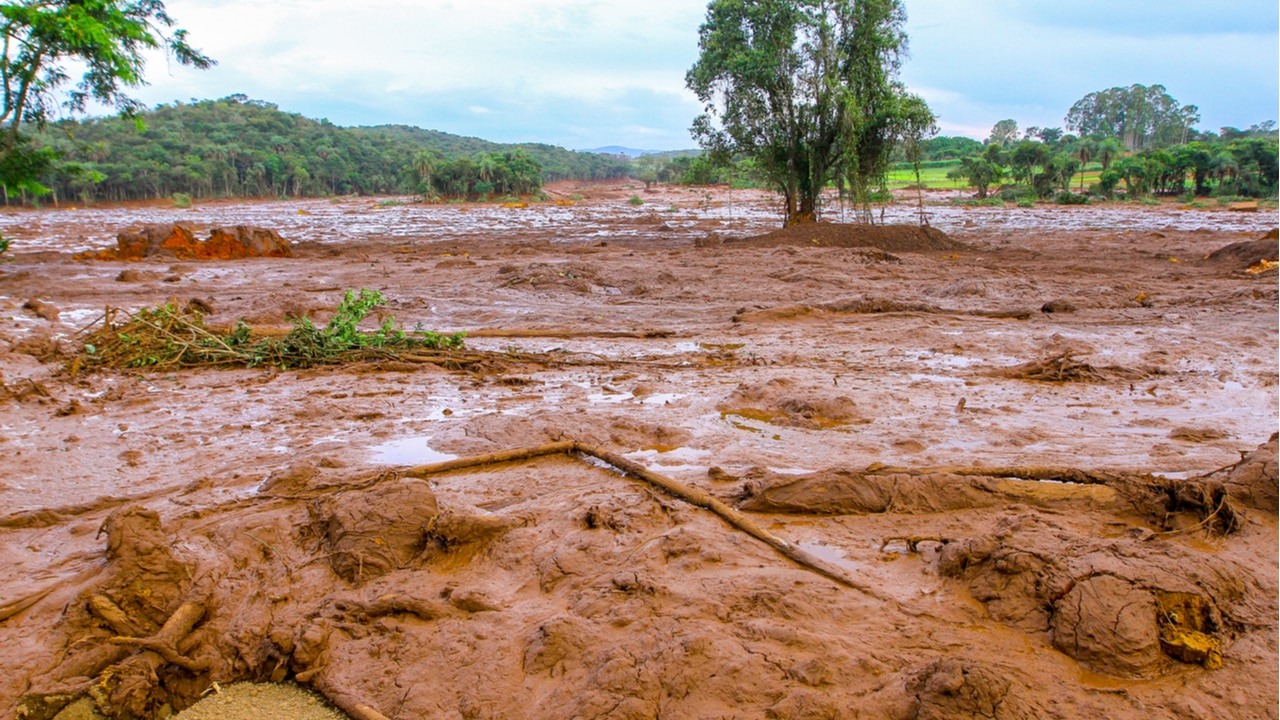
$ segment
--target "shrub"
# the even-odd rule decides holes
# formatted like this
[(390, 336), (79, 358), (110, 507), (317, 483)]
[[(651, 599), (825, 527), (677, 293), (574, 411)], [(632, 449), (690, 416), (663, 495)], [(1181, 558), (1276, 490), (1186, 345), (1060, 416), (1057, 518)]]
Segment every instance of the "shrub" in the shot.
[(1024, 200), (1036, 200), (1038, 197), (1034, 189), (1026, 185), (1014, 184), (1002, 186), (996, 194), (996, 196), (1005, 202), (1009, 202), (1018, 203)]
[(644, 204), (644, 200), (637, 195), (632, 195), (627, 202), (633, 206), (640, 206)]
[(172, 196), (173, 202), (173, 206), (177, 208), (190, 208), (192, 205), (192, 197), (186, 193), (174, 193)]
[(1055, 198), (1055, 203), (1062, 205), (1084, 205), (1089, 203), (1089, 197), (1084, 194), (1077, 194), (1073, 193), (1068, 190), (1063, 190), (1058, 193)]
[(1036, 206), (1035, 200), (1029, 199), (1024, 199), (1017, 202), (1017, 207), (1026, 209), (1033, 208)]

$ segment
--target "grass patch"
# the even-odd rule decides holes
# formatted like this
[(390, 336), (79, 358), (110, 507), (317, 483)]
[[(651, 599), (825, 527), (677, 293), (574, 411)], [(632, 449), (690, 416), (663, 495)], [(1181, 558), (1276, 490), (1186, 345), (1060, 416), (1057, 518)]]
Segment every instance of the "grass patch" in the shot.
[(631, 205), (636, 207), (643, 205), (645, 201), (637, 195), (633, 195), (628, 199), (627, 203)]

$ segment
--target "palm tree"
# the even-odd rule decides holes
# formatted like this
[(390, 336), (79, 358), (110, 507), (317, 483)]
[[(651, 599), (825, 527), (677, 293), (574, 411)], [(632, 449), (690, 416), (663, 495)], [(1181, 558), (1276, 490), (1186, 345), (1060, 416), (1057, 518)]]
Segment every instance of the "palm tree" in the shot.
[(1088, 164), (1098, 150), (1097, 145), (1093, 140), (1086, 138), (1082, 138), (1072, 147), (1072, 155), (1079, 162), (1080, 176), (1080, 191), (1084, 192), (1084, 172)]
[(434, 152), (429, 150), (422, 150), (415, 154), (413, 163), (415, 169), (425, 186), (424, 197), (429, 197), (434, 195), (431, 180), (437, 166), (438, 158)]
[(1120, 142), (1114, 138), (1106, 138), (1098, 144), (1095, 156), (1101, 164), (1104, 172), (1109, 169), (1113, 161), (1120, 157), (1123, 153), (1124, 149)]

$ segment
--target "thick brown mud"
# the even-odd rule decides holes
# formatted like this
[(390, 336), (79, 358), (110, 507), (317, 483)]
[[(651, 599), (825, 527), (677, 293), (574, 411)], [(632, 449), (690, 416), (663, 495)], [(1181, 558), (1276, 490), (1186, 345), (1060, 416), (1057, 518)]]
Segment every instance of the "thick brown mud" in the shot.
[[(47, 718), (88, 709), (121, 718), (165, 717), (240, 681), (295, 682), (318, 691), (353, 718), (1026, 718), (1277, 718), (1277, 663), (1277, 270), (1265, 267), (1276, 216), (1163, 208), (938, 209), (933, 223), (947, 234), (887, 231), (862, 245), (837, 225), (823, 242), (771, 233), (773, 199), (743, 191), (642, 190), (618, 185), (551, 188), (567, 203), (538, 208), (376, 206), (374, 199), (0, 213), (0, 229), (18, 253), (0, 268), (0, 679), (0, 717)], [(399, 324), (472, 333), (467, 348), (503, 359), (457, 369), (391, 361), (296, 371), (267, 369), (69, 372), (102, 309), (195, 303), (211, 325), (285, 327), (292, 317), (325, 321), (347, 287), (379, 289)], [(194, 230), (248, 224), (279, 230), (295, 257), (74, 259), (150, 222), (184, 222)], [(669, 477), (679, 497), (643, 477)], [(500, 454), (537, 445), (551, 453)]]

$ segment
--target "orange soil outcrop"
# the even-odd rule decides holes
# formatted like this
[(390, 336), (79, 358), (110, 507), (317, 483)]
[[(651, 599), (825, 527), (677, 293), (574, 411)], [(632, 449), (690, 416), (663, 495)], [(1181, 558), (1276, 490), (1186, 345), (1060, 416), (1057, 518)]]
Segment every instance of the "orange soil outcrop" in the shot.
[(254, 257), (293, 257), (291, 245), (274, 230), (244, 225), (212, 228), (208, 240), (197, 240), (191, 227), (176, 224), (168, 225), (147, 225), (137, 232), (121, 232), (117, 238), (117, 247), (78, 256), (83, 259), (112, 260), (139, 260), (156, 256), (188, 260), (224, 260)]

